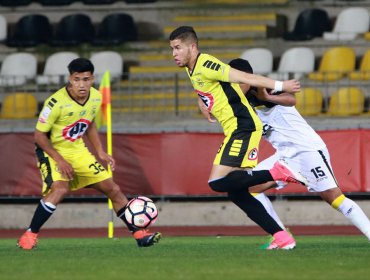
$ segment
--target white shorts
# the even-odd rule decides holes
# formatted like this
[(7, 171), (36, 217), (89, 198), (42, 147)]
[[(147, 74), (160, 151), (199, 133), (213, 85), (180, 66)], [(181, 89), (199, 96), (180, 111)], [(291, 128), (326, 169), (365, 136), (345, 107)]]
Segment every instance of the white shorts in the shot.
[[(325, 150), (313, 151), (308, 151), (299, 153), (294, 156), (290, 157), (284, 157), (276, 153), (270, 157), (260, 162), (254, 170), (262, 170), (271, 169), (275, 162), (280, 159), (284, 160), (288, 166), (297, 171), (301, 173), (307, 179), (309, 183), (307, 187), (308, 191), (313, 192), (322, 192), (326, 190), (338, 187), (338, 185), (333, 172), (330, 161), (330, 156), (328, 150), (324, 149)], [(287, 183), (283, 182), (277, 182), (278, 186), (277, 189), (280, 189), (286, 186)]]

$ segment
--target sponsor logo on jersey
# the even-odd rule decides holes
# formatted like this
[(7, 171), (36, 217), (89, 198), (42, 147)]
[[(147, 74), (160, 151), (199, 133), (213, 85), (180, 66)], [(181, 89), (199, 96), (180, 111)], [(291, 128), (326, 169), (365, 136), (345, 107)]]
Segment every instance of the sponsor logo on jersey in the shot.
[(258, 157), (258, 152), (257, 148), (255, 148), (251, 150), (248, 154), (248, 159), (251, 160), (256, 160)]
[(201, 99), (207, 108), (209, 112), (210, 111), (211, 111), (213, 107), (214, 103), (214, 98), (212, 94), (211, 93), (207, 93), (197, 90), (195, 90), (195, 91)]
[(73, 142), (82, 137), (84, 133), (85, 133), (91, 122), (89, 120), (85, 119), (80, 119), (74, 123), (64, 128), (62, 134), (64, 139)]

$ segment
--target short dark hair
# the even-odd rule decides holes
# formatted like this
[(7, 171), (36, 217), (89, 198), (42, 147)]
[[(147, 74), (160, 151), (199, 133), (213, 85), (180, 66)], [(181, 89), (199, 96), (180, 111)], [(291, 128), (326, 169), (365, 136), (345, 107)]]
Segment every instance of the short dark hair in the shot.
[(90, 60), (85, 58), (78, 58), (73, 60), (72, 60), (67, 67), (68, 67), (69, 73), (72, 75), (74, 73), (91, 72), (92, 75), (94, 72), (94, 66)]
[(181, 26), (172, 31), (169, 37), (170, 42), (171, 41), (176, 39), (185, 40), (191, 39), (192, 40), (196, 42), (197, 45), (198, 43), (198, 38), (196, 33), (193, 27), (189, 26)]
[[(253, 69), (249, 62), (246, 60), (241, 58), (237, 58), (230, 61), (229, 64), (232, 68), (248, 73), (253, 74)], [(257, 88), (255, 87), (250, 87), (247, 94), (257, 90)], [(253, 104), (253, 101), (252, 102)]]
[(238, 59), (234, 59), (229, 62), (229, 65), (233, 68), (238, 70), (241, 71), (253, 74), (253, 69), (249, 62), (247, 60), (240, 58), (236, 58)]

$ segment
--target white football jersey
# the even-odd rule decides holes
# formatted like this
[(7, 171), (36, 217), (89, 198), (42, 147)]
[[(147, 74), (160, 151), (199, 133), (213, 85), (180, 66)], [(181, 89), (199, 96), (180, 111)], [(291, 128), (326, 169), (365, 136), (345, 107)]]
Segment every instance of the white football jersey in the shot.
[(263, 124), (263, 137), (277, 150), (276, 152), (282, 157), (290, 157), (302, 152), (309, 151), (315, 151), (326, 148), (324, 141), (320, 137), (298, 112), (295, 107), (276, 105), (271, 108), (263, 107), (257, 107), (256, 111)]

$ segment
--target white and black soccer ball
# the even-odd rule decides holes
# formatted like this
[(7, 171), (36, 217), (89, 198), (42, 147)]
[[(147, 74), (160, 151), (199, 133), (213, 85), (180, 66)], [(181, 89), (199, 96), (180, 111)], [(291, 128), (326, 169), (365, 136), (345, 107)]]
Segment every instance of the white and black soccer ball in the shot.
[(158, 216), (158, 211), (154, 203), (150, 198), (143, 196), (139, 196), (130, 200), (125, 210), (125, 217), (128, 223), (138, 228), (146, 228), (155, 222)]

